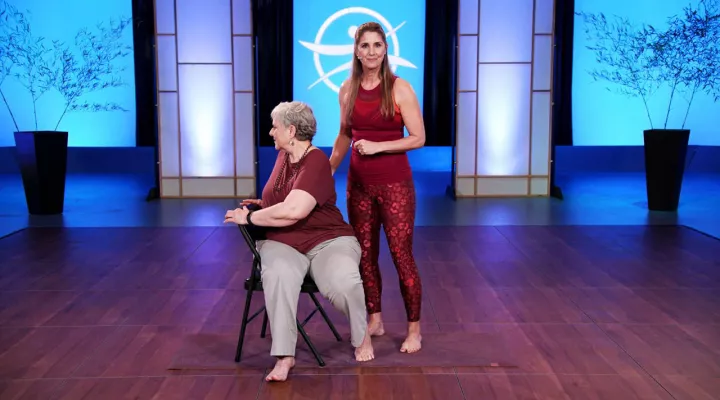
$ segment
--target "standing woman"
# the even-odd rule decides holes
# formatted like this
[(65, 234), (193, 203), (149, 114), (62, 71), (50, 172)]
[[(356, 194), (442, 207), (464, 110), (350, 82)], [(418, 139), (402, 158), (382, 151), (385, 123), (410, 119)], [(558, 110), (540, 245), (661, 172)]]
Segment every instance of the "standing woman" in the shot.
[[(388, 63), (386, 34), (378, 23), (368, 22), (358, 27), (354, 39), (355, 48), (351, 77), (344, 82), (339, 92), (341, 115), (341, 129), (335, 142), (330, 160), (333, 174), (353, 143), (347, 185), (347, 205), (350, 222), (362, 248), (360, 265), (369, 316), (368, 330), (371, 335), (382, 335), (384, 331), (381, 313), (381, 276), (379, 266), (379, 245), (380, 225), (383, 225), (392, 257), (399, 276), (400, 286), (408, 321), (408, 334), (399, 351), (412, 353), (421, 349), (420, 318), (422, 290), (420, 278), (413, 254), (413, 239), (415, 212), (415, 191), (412, 172), (406, 152), (423, 146), (425, 141), (424, 123), (417, 98), (410, 84), (394, 75)], [(404, 138), (404, 126), (410, 135)]]

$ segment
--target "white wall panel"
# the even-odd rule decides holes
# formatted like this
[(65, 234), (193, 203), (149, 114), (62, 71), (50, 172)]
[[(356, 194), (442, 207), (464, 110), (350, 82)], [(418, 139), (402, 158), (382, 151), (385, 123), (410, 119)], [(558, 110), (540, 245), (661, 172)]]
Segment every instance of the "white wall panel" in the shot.
[(236, 147), (236, 175), (240, 177), (250, 177), (255, 176), (255, 144), (253, 132), (254, 126), (254, 120), (253, 93), (235, 93), (235, 129), (236, 139), (235, 143)]
[(467, 90), (477, 91), (477, 69), (478, 65), (477, 60), (477, 36), (460, 36), (458, 44), (458, 75), (457, 79), (458, 85), (458, 90), (462, 91)]
[(533, 0), (481, 0), (480, 4), (479, 47), (479, 62), (483, 63), (514, 62), (531, 62), (532, 52), (533, 17)]
[(179, 79), (180, 121), (182, 156), (182, 177), (234, 177), (233, 137), (234, 127), (233, 121), (234, 117), (232, 82), (232, 65), (179, 65)]
[(251, 38), (246, 36), (237, 36), (233, 38), (233, 51), (234, 59), (233, 63), (234, 71), (234, 87), (235, 91), (253, 91), (253, 69), (254, 71)]
[(477, 110), (476, 103), (476, 92), (463, 92), (458, 94), (457, 121), (457, 136), (456, 144), (457, 162), (456, 167), (458, 175), (475, 175), (476, 127), (476, 114)]
[(478, 128), (477, 151), (477, 175), (527, 175), (529, 170), (530, 103), (530, 90), (531, 66), (526, 64), (480, 64), (478, 76)]
[(533, 90), (551, 90), (552, 86), (552, 58), (553, 54), (552, 49), (552, 37), (547, 35), (536, 35), (534, 39), (535, 43), (534, 51), (533, 70)]
[(479, 16), (478, 11), (478, 0), (459, 0), (459, 23), (458, 32), (461, 34), (478, 34), (478, 29)]
[(531, 175), (545, 175), (549, 174), (549, 163), (551, 106), (551, 97), (550, 92), (537, 92), (533, 93), (532, 128), (532, 141), (531, 146), (532, 150), (531, 171)]
[(230, 0), (176, 0), (178, 60), (179, 63), (232, 63), (231, 44), (232, 35), (231, 31)]
[(172, 177), (180, 177), (179, 160), (180, 155), (179, 150), (178, 103), (178, 93), (170, 92), (165, 93), (159, 93), (158, 99), (159, 121), (159, 144), (161, 167), (161, 176)]
[(159, 36), (157, 39), (157, 52), (158, 84), (158, 90), (163, 91), (177, 91), (177, 68), (176, 49), (175, 36)]

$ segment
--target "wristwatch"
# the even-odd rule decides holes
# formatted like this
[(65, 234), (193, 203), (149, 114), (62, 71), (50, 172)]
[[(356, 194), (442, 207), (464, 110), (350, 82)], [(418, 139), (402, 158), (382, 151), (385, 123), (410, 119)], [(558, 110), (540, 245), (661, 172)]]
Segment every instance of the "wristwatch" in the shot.
[(249, 211), (248, 215), (246, 217), (247, 224), (250, 226), (254, 226), (254, 225), (251, 220), (251, 216), (254, 211)]

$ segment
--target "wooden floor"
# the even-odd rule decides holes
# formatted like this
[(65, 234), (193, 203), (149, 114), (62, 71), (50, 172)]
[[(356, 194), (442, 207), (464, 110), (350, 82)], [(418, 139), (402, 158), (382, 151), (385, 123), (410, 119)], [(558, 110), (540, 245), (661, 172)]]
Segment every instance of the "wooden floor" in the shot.
[[(250, 254), (233, 227), (183, 228), (29, 228), (0, 240), (0, 399), (436, 399), (720, 399), (720, 241), (687, 228), (654, 226), (490, 226), (484, 227), (417, 227), (415, 250), (424, 285), (423, 323), (425, 333), (478, 332), (488, 336), (487, 347), (457, 343), (457, 357), (473, 352), (491, 353), (501, 341), (514, 368), (354, 368), (342, 371), (309, 367), (292, 374), (288, 383), (265, 385), (262, 370), (176, 372), (167, 370), (187, 334), (210, 330), (237, 332), (244, 299), (242, 284), (248, 273)], [(404, 327), (402, 305), (389, 257), (383, 250), (386, 330), (401, 333)], [(341, 329), (345, 327), (337, 313), (330, 313)], [(250, 330), (257, 335), (257, 323)]]

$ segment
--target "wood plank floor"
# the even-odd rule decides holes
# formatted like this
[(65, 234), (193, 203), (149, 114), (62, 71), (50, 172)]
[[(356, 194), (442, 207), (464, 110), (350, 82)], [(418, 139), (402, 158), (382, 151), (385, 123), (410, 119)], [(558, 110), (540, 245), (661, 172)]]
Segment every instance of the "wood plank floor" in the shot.
[[(185, 228), (30, 228), (0, 239), (0, 399), (12, 399), (573, 399), (711, 399), (720, 397), (720, 241), (684, 227), (638, 226), (488, 226), (484, 227), (417, 227), (415, 250), (424, 285), (424, 332), (479, 332), (487, 335), (489, 346), (502, 340), (517, 368), (358, 368), (341, 372), (313, 367), (293, 374), (287, 383), (265, 385), (262, 370), (174, 372), (167, 370), (186, 334), (209, 330), (237, 332), (244, 299), (242, 284), (248, 273), (250, 257), (237, 229), (231, 227)], [(404, 331), (402, 303), (390, 257), (384, 247), (381, 257), (384, 272), (386, 331)], [(457, 353), (492, 351), (458, 345)], [(330, 315), (342, 331), (347, 327), (334, 310)]]

